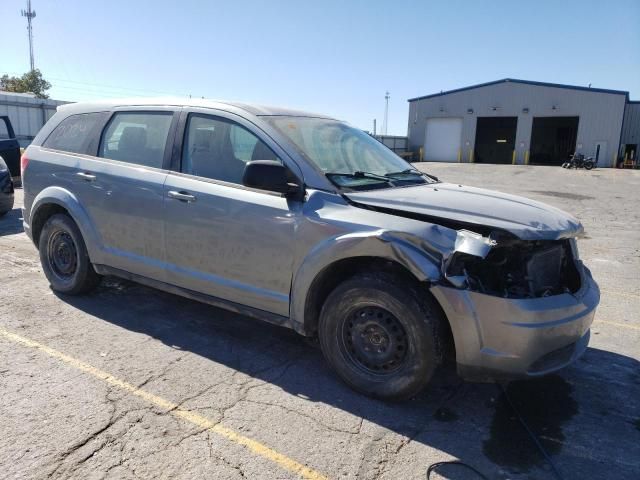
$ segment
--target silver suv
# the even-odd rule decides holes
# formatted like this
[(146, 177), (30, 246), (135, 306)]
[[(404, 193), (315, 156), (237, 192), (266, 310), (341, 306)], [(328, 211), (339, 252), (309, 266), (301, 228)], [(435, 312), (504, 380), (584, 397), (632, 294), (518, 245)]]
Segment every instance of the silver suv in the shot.
[(407, 398), (425, 387), (448, 351), (454, 355), (460, 377), (477, 380), (542, 375), (568, 365), (585, 351), (600, 291), (578, 256), (575, 239), (584, 233), (578, 220), (553, 207), (516, 196), (439, 181), (436, 177), (421, 173), (364, 132), (326, 116), (283, 109), (225, 102), (137, 99), (131, 102), (87, 103), (61, 106), (22, 157), (25, 204), (23, 213), (25, 229), (39, 250), (43, 269), (54, 291), (69, 294), (85, 293), (98, 285), (101, 275), (115, 275), (294, 329), (304, 336), (317, 336), (328, 363), (347, 384), (362, 393), (381, 398)]

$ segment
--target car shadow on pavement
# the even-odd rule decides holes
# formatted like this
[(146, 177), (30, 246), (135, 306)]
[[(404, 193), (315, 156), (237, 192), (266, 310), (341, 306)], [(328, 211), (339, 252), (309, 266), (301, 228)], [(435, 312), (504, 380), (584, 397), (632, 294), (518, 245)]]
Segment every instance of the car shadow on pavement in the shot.
[(24, 231), (22, 221), (22, 216), (20, 208), (13, 208), (11, 211), (7, 212), (4, 216), (0, 217), (0, 236), (11, 235), (21, 233)]
[[(64, 301), (85, 312), (125, 329), (150, 336), (175, 349), (187, 351), (277, 387), (283, 391), (318, 406), (324, 404), (329, 415), (332, 407), (352, 414), (380, 427), (379, 438), (366, 448), (360, 469), (364, 472), (371, 471), (391, 449), (394, 457), (421, 444), (448, 454), (482, 471), (491, 478), (552, 478), (548, 466), (514, 412), (514, 406), (547, 451), (560, 465), (560, 469), (572, 469), (569, 478), (608, 478), (612, 471), (619, 471), (615, 478), (634, 478), (634, 463), (626, 465), (609, 458), (607, 452), (584, 454), (592, 448), (593, 439), (597, 437), (600, 445), (618, 445), (619, 439), (634, 435), (640, 439), (640, 393), (640, 363), (634, 359), (610, 352), (590, 348), (579, 362), (562, 373), (535, 380), (512, 382), (504, 390), (496, 385), (464, 383), (458, 378), (451, 367), (443, 368), (426, 391), (404, 403), (388, 403), (367, 398), (350, 390), (328, 368), (319, 349), (292, 331), (130, 282), (108, 277), (94, 294), (82, 297), (60, 296)], [(476, 479), (475, 473), (449, 466), (440, 471), (451, 479)], [(288, 395), (277, 395), (273, 402), (287, 402)], [(423, 455), (425, 471), (432, 456)], [(640, 449), (635, 447), (628, 454), (640, 454)], [(396, 434), (391, 440), (384, 429)]]

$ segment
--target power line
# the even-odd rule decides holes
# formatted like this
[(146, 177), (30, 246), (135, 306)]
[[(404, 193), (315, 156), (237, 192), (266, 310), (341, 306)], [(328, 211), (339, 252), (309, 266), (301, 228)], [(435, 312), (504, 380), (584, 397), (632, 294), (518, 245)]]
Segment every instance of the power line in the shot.
[(106, 97), (115, 97), (119, 96), (121, 97), (125, 96), (130, 97), (138, 97), (142, 98), (147, 97), (153, 97), (153, 95), (135, 94), (126, 94), (117, 92), (96, 90), (95, 89), (83, 88), (67, 86), (54, 86), (55, 90), (65, 91), (73, 93), (90, 94), (97, 98)]
[(51, 88), (58, 90), (64, 90), (84, 92), (99, 94), (109, 95), (128, 96), (132, 96), (147, 97), (158, 96), (151, 93), (144, 93), (136, 91), (127, 91), (107, 90), (99, 88), (92, 88), (92, 86), (87, 84), (85, 87), (76, 85), (61, 85), (57, 83)]
[[(167, 95), (178, 95), (172, 92), (149, 89), (144, 88), (146, 89), (127, 87), (123, 87), (111, 85), (89, 83), (78, 81), (63, 79), (55, 77), (47, 77), (52, 80), (56, 80), (57, 82), (75, 84), (84, 86), (99, 87), (106, 89), (113, 90), (119, 90), (123, 91), (136, 92), (153, 93)], [(179, 95), (184, 96), (184, 93)]]
[[(63, 79), (59, 77), (46, 77), (54, 82), (53, 88), (56, 90), (63, 90), (94, 94), (97, 96), (120, 96), (143, 97), (147, 97), (159, 95), (174, 96), (184, 97), (188, 94), (148, 89), (136, 88), (102, 84), (97, 84), (71, 80)], [(15, 75), (21, 75), (19, 72), (13, 72), (3, 71), (2, 74)], [(202, 95), (196, 95), (197, 98)]]
[(35, 67), (34, 66), (33, 36), (32, 27), (32, 21), (36, 16), (36, 12), (31, 9), (31, 0), (27, 0), (27, 10), (21, 10), (21, 15), (27, 18), (28, 27), (27, 27), (29, 40), (30, 62), (30, 70), (33, 71)]

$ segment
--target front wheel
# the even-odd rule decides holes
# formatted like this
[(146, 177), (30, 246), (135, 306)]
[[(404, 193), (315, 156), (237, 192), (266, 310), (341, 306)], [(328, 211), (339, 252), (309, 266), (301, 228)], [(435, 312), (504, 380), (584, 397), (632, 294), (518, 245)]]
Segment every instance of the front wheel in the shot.
[(589, 170), (593, 169), (594, 165), (592, 162), (587, 162), (584, 164), (584, 168), (587, 170)]
[(80, 231), (74, 221), (67, 214), (55, 214), (49, 218), (43, 227), (38, 242), (39, 251), (42, 268), (53, 290), (63, 293), (73, 295), (85, 293), (95, 288), (100, 281), (100, 277), (95, 271), (90, 261), (86, 247)]
[(440, 333), (445, 321), (444, 316), (433, 298), (426, 292), (419, 292), (412, 287), (387, 276), (371, 274), (353, 277), (339, 285), (328, 297), (321, 311), (319, 326), (319, 338), (322, 351), (329, 364), (348, 385), (359, 392), (372, 397), (390, 400), (406, 399), (420, 392), (429, 382), (441, 360)]

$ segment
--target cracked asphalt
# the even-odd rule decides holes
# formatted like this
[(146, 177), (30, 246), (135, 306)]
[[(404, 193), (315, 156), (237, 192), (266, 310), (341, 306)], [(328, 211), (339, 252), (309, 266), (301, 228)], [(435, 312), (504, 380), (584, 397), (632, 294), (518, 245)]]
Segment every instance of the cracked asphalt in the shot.
[[(64, 297), (52, 293), (41, 271), (36, 250), (22, 231), (20, 211), (22, 191), (17, 189), (16, 208), (0, 221), (0, 478), (50, 479), (205, 478), (308, 478), (421, 479), (432, 462), (459, 459), (494, 479), (553, 479), (552, 471), (508, 404), (512, 402), (565, 479), (584, 478), (640, 479), (640, 260), (640, 172), (603, 169), (587, 172), (545, 167), (445, 164), (418, 164), (423, 169), (445, 180), (520, 194), (555, 205), (576, 215), (585, 225), (587, 237), (580, 242), (580, 253), (602, 288), (602, 302), (594, 323), (590, 349), (576, 364), (555, 375), (536, 381), (510, 383), (504, 392), (496, 385), (462, 383), (448, 367), (441, 370), (428, 390), (408, 402), (393, 405), (368, 399), (349, 390), (328, 370), (317, 347), (290, 331), (122, 280), (107, 277), (96, 292), (84, 297)], [(441, 469), (442, 478), (477, 479), (471, 472), (452, 466)]]

